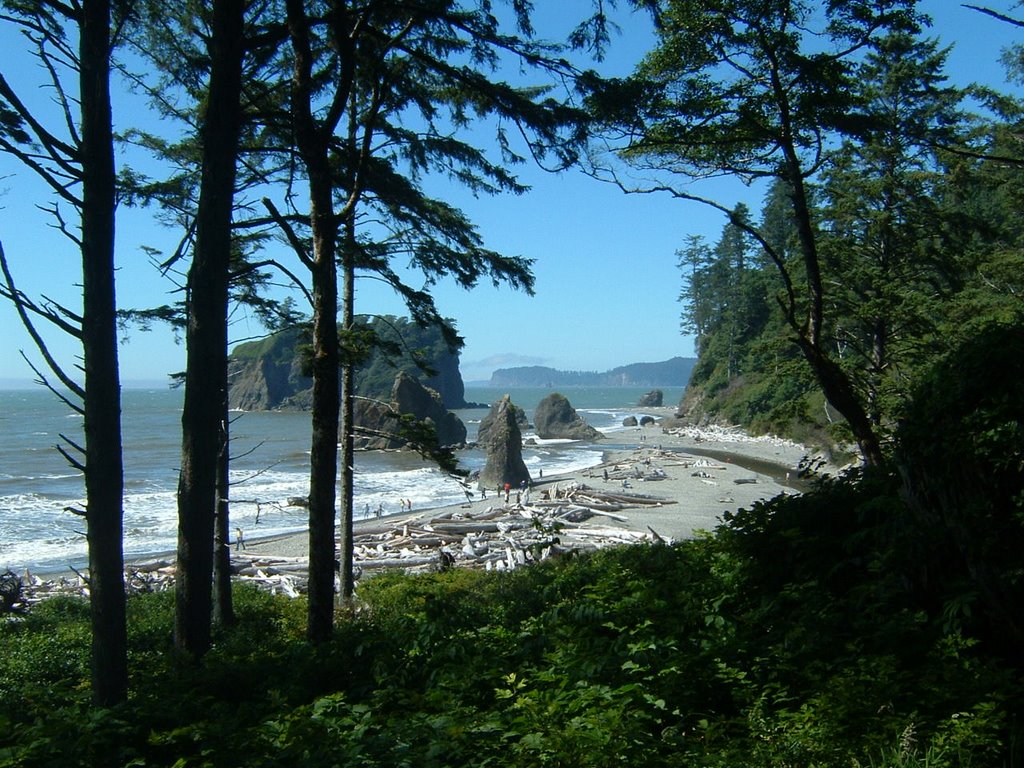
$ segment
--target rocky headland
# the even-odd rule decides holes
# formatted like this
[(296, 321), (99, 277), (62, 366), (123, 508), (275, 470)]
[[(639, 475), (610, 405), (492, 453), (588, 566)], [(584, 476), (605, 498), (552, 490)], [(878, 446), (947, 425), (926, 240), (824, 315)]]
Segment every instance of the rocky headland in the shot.
[[(388, 341), (378, 350), (374, 350), (356, 372), (356, 392), (361, 396), (385, 400), (389, 397), (396, 373), (402, 372), (438, 393), (446, 409), (470, 407), (465, 398), (465, 388), (459, 367), (459, 353), (448, 349), (437, 331), (419, 328), (405, 319), (385, 318), (380, 322), (367, 322), (366, 331)], [(295, 327), (280, 331), (262, 340), (241, 344), (234, 348), (229, 360), (229, 405), (232, 409), (250, 411), (273, 410), (309, 410), (312, 402), (312, 381), (308, 368), (308, 339), (306, 328)], [(394, 354), (395, 340), (386, 338), (387, 334), (401, 334), (403, 342), (399, 347), (405, 354)], [(411, 355), (407, 349), (417, 350)]]

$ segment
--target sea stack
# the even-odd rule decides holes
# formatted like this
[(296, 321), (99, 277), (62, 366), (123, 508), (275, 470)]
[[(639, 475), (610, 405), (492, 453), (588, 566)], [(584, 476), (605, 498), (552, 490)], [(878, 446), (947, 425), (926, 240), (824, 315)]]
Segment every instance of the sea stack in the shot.
[(506, 483), (515, 488), (519, 488), (524, 482), (529, 483), (531, 478), (522, 456), (522, 438), (517, 419), (516, 407), (512, 404), (509, 396), (505, 395), (493, 405), (490, 414), (490, 425), (483, 442), (487, 455), (486, 465), (479, 475), (479, 487), (486, 488), (503, 487)]
[(661, 389), (655, 389), (648, 392), (641, 397), (638, 402), (638, 407), (662, 407), (664, 394)]
[(417, 420), (430, 423), (435, 427), (439, 446), (460, 446), (465, 444), (466, 428), (459, 418), (444, 407), (441, 397), (435, 390), (425, 387), (417, 379), (400, 370), (395, 379), (389, 403), (360, 399), (356, 401), (354, 411), (355, 422), (357, 426), (356, 447), (365, 450), (399, 449), (408, 447), (401, 434), (401, 414), (410, 414)]
[[(491, 405), (491, 410), (483, 417), (478, 428), (477, 441), (481, 446), (485, 447), (489, 441), (489, 433), (494, 423), (500, 401)], [(509, 402), (509, 406), (515, 415), (515, 420), (520, 432), (528, 428), (529, 424), (525, 411), (519, 406)]]
[(558, 393), (552, 393), (543, 399), (538, 405), (534, 413), (535, 430), (539, 438), (546, 439), (597, 440), (603, 438), (603, 434), (591, 426), (578, 415), (567, 398)]

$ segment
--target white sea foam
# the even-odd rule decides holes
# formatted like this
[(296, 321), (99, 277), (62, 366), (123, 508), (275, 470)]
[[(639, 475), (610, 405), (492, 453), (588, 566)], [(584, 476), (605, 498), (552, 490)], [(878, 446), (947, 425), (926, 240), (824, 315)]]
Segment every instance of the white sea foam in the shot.
[[(24, 399), (21, 394), (0, 411), (8, 416), (9, 444), (0, 448), (0, 569), (56, 570), (86, 565), (85, 519), (66, 510), (84, 506), (82, 479), (52, 450), (53, 435), (69, 429), (65, 417), (81, 420), (41, 392)], [(241, 528), (247, 538), (300, 530), (306, 527), (308, 510), (288, 504), (291, 499), (309, 495), (309, 414), (252, 413), (241, 416), (233, 429), (237, 457), (231, 473), (231, 528)], [(180, 392), (129, 392), (125, 394), (125, 444), (124, 551), (128, 558), (175, 550), (177, 533), (176, 487), (180, 462)], [(446, 474), (405, 453), (359, 454), (355, 469), (355, 514), (400, 511), (402, 499), (411, 501), (414, 510), (460, 503), (465, 499), (465, 488)], [(569, 441), (540, 441), (523, 449), (524, 459), (534, 479), (575, 471), (601, 462), (602, 446)], [(581, 412), (596, 428), (611, 429), (631, 410), (599, 408)], [(459, 452), (460, 464), (469, 471), (482, 469), (486, 456), (478, 449)], [(476, 411), (470, 422), (480, 421)]]

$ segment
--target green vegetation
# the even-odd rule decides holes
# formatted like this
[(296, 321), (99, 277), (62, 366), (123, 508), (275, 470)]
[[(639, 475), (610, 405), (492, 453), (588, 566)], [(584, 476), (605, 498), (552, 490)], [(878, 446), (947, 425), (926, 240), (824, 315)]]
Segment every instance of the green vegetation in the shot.
[(134, 678), (127, 706), (91, 711), (87, 679), (89, 635), (85, 604), (53, 600), (2, 631), (0, 765), (286, 766), (291, 765), (511, 765), (981, 766), (1013, 764), (1021, 725), (1010, 716), (1024, 701), (1019, 675), (977, 636), (976, 617), (953, 603), (934, 611), (916, 594), (900, 556), (908, 546), (891, 478), (833, 482), (810, 498), (775, 502), (738, 514), (713, 537), (674, 546), (623, 548), (510, 574), (459, 571), (422, 577), (386, 575), (364, 586), (359, 609), (340, 624), (335, 640), (315, 649), (304, 640), (301, 604), (247, 590), (237, 591), (238, 628), (221, 635), (200, 667), (175, 657), (171, 649), (172, 599), (164, 593), (131, 599), (129, 625)]
[(330, 640), (313, 646), (305, 637), (305, 601), (276, 598), (252, 589), (237, 589), (237, 625), (219, 630), (210, 653), (198, 661), (173, 651), (173, 595), (143, 594), (128, 603), (130, 694), (127, 704), (98, 709), (91, 703), (89, 610), (84, 602), (54, 599), (0, 624), (0, 766), (537, 766), (803, 766), (1012, 767), (1024, 764), (1024, 643), (1019, 608), (1024, 602), (1024, 332), (996, 326), (978, 334), (921, 379), (899, 432), (892, 462), (821, 482), (805, 496), (779, 498), (729, 515), (712, 534), (683, 543), (611, 549), (507, 573), (460, 570), (414, 577), (392, 572), (364, 582)]
[[(212, 651), (199, 663), (173, 653), (173, 595), (147, 594), (128, 601), (132, 681), (128, 704), (96, 710), (90, 702), (88, 609), (85, 603), (54, 598), (0, 628), (0, 766), (308, 766), (883, 766), (1017, 766), (1024, 760), (1022, 644), (985, 590), (1021, 604), (1020, 542), (1024, 528), (1024, 436), (1013, 416), (1021, 401), (958, 393), (962, 404), (950, 421), (988, 415), (982, 441), (1002, 462), (961, 497), (970, 509), (990, 502), (992, 526), (979, 518), (975, 536), (953, 517), (922, 522), (915, 504), (908, 504), (901, 473), (880, 468), (824, 482), (804, 497), (782, 497), (730, 515), (715, 532), (685, 543), (604, 550), (505, 574), (460, 570), (415, 577), (391, 572), (366, 582), (330, 641), (314, 646), (304, 638), (304, 604), (249, 589), (236, 590), (237, 625), (216, 635)], [(926, 452), (934, 441), (909, 428), (902, 442), (908, 456)], [(986, 581), (976, 580), (975, 546), (988, 547)], [(930, 486), (940, 497), (958, 477), (938, 478)]]
[[(1019, 327), (1024, 323), (1020, 300), (1024, 260), (1020, 237), (1020, 104), (1011, 98), (960, 90), (949, 86), (945, 73), (947, 51), (934, 41), (898, 27), (872, 41), (861, 57), (842, 63), (842, 71), (857, 87), (857, 99), (842, 108), (857, 117), (833, 127), (836, 147), (804, 173), (771, 174), (759, 216), (741, 205), (727, 212), (728, 221), (714, 245), (692, 237), (679, 252), (683, 281), (683, 328), (696, 336), (699, 356), (683, 405), (690, 418), (723, 421), (823, 445), (864, 444), (873, 435), (882, 452), (889, 451), (916, 384), (956, 347), (966, 349), (988, 326)], [(797, 287), (815, 274), (813, 300), (800, 298)], [(802, 194), (806, 209), (803, 228), (794, 201)], [(984, 117), (966, 111), (968, 106), (990, 108)], [(806, 128), (814, 133), (829, 123), (811, 121)], [(820, 356), (807, 354), (809, 333)], [(799, 94), (803, 77), (795, 78), (793, 88)], [(741, 36), (734, 45), (753, 45)], [(669, 5), (693, 6), (683, 0)]]

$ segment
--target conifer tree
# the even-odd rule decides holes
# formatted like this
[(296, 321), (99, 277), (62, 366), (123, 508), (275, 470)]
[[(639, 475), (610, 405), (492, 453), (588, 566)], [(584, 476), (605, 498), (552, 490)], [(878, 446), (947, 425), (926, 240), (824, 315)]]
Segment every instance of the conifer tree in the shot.
[[(58, 118), (49, 125), (44, 117), (34, 114), (4, 76), (0, 76), (0, 149), (16, 157), (47, 184), (57, 200), (50, 207), (58, 227), (81, 252), (82, 309), (74, 309), (47, 301), (39, 304), (16, 289), (14, 277), (0, 247), (7, 296), (14, 304), (57, 382), (53, 384), (37, 369), (39, 376), (65, 403), (84, 417), (84, 446), (67, 437), (59, 450), (85, 478), (85, 517), (89, 564), (93, 699), (100, 705), (113, 705), (126, 699), (128, 684), (125, 593), (122, 532), (123, 476), (114, 256), (115, 236), (116, 179), (110, 82), (111, 64), (117, 33), (131, 4), (115, 7), (111, 0), (84, 0), (80, 3), (5, 2), (5, 22), (17, 24), (36, 45), (58, 105)], [(83, 381), (79, 382), (50, 354), (43, 336), (36, 328), (32, 318), (44, 320), (81, 341)], [(69, 206), (77, 215), (77, 233), (64, 218), (60, 206)]]
[[(342, 593), (351, 593), (351, 562), (346, 537), (352, 525), (351, 444), (351, 374), (344, 374), (344, 391), (338, 392), (337, 307), (341, 300), (343, 327), (349, 331), (353, 315), (353, 280), (360, 271), (384, 280), (403, 298), (416, 322), (445, 324), (428, 291), (407, 285), (391, 263), (399, 256), (423, 273), (427, 287), (445, 274), (467, 288), (484, 276), (529, 290), (533, 284), (528, 262), (488, 251), (462, 212), (422, 191), (422, 178), (429, 174), (444, 176), (479, 193), (524, 190), (508, 170), (459, 136), (460, 131), (485, 116), (496, 124), (497, 140), (505, 165), (525, 161), (507, 132), (510, 126), (527, 138), (527, 151), (538, 158), (553, 148), (558, 166), (572, 160), (577, 112), (543, 96), (543, 92), (492, 80), (491, 73), (506, 56), (530, 68), (563, 68), (553, 49), (530, 40), (529, 13), (522, 4), (511, 3), (519, 33), (507, 34), (487, 10), (454, 2), (430, 3), (384, 1), (337, 2), (308, 5), (287, 3), (293, 63), (291, 108), (294, 154), (308, 183), (309, 213), (289, 209), (274, 214), (312, 275), (315, 300), (313, 353), (314, 403), (313, 465), (311, 469), (309, 637), (318, 641), (330, 634), (335, 563), (335, 497), (340, 407), (342, 458)], [(374, 231), (359, 228), (363, 211), (380, 226)], [(448, 328), (449, 343), (456, 346), (459, 337)], [(341, 293), (335, 269), (342, 265)]]
[[(861, 98), (856, 62), (874, 39), (892, 31), (916, 32), (918, 23), (911, 0), (854, 0), (820, 7), (792, 0), (666, 0), (635, 5), (656, 5), (658, 42), (634, 76), (621, 81), (593, 84), (590, 102), (596, 115), (607, 124), (609, 138), (623, 159), (662, 177), (648, 188), (711, 205), (758, 240), (775, 265), (782, 283), (781, 304), (790, 334), (815, 375), (827, 399), (843, 415), (867, 463), (882, 462), (881, 441), (852, 382), (832, 354), (826, 335), (826, 284), (823, 278), (818, 230), (809, 185), (827, 159), (827, 150), (840, 136), (857, 134), (861, 127), (854, 114)], [(729, 174), (745, 180), (776, 179), (786, 183), (801, 258), (796, 269), (752, 227), (732, 216), (730, 206), (690, 191), (675, 176), (690, 180)], [(625, 187), (613, 166), (595, 169)]]
[(829, 298), (831, 320), (828, 331), (843, 354), (842, 365), (857, 387), (872, 422), (880, 429), (894, 417), (897, 404), (905, 400), (914, 371), (938, 352), (926, 339), (935, 338), (943, 312), (937, 302), (950, 296), (958, 283), (954, 256), (962, 247), (952, 214), (941, 206), (948, 171), (934, 148), (966, 144), (959, 137), (967, 123), (959, 110), (960, 92), (944, 83), (944, 54), (934, 41), (923, 41), (902, 33), (881, 38), (860, 69), (863, 95), (859, 112), (867, 128), (860, 140), (847, 140), (833, 158), (822, 182), (822, 261), (833, 289)]
[(237, 159), (242, 120), (242, 78), (245, 36), (245, 0), (212, 0), (207, 48), (210, 64), (209, 89), (200, 120), (202, 163), (195, 227), (196, 236), (187, 285), (187, 305), (185, 393), (182, 420), (182, 462), (178, 489), (179, 525), (177, 556), (175, 639), (177, 647), (194, 655), (204, 655), (210, 644), (214, 558), (214, 527), (218, 509), (218, 496), (224, 492), (220, 474), (226, 467), (227, 437), (227, 365), (229, 281), (232, 252), (232, 217)]
[(137, 53), (153, 65), (153, 73), (133, 73), (136, 84), (150, 97), (155, 109), (176, 132), (169, 139), (136, 128), (126, 133), (127, 139), (151, 151), (160, 162), (175, 169), (164, 178), (150, 179), (135, 171), (125, 177), (125, 190), (132, 203), (159, 204), (165, 218), (184, 232), (178, 250), (160, 264), (166, 274), (188, 263), (182, 301), (178, 305), (128, 312), (125, 319), (166, 319), (182, 328), (186, 344), (186, 369), (180, 378), (185, 388), (182, 422), (182, 458), (178, 490), (179, 533), (177, 559), (175, 640), (179, 649), (199, 657), (209, 648), (212, 618), (225, 625), (233, 622), (229, 551), (228, 313), (231, 299), (251, 307), (262, 316), (273, 313), (272, 302), (258, 295), (269, 276), (249, 258), (260, 242), (259, 223), (239, 212), (236, 196), (265, 178), (255, 135), (261, 129), (253, 123), (253, 103), (267, 96), (260, 88), (260, 71), (283, 38), (279, 20), (270, 15), (265, 4), (230, 0), (196, 1), (169, 8), (163, 3), (149, 3), (144, 20), (132, 39)]

